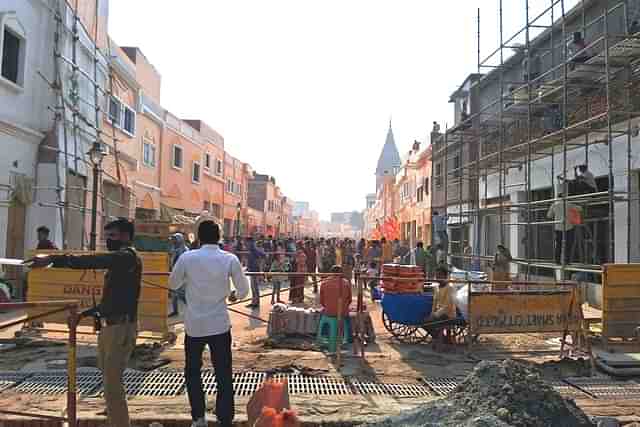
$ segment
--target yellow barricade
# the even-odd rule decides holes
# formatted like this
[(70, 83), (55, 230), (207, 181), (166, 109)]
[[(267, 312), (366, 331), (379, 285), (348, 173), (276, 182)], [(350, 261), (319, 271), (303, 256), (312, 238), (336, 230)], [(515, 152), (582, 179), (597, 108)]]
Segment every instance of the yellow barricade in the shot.
[[(78, 270), (49, 268), (47, 269), (34, 269), (28, 273), (28, 282), (27, 301), (76, 300), (81, 301), (81, 310), (93, 307), (93, 295), (97, 303), (101, 301), (104, 274), (103, 270)], [(143, 263), (143, 280), (139, 302), (138, 313), (138, 328), (140, 332), (148, 332), (166, 337), (168, 333), (168, 284), (168, 276), (146, 275), (147, 272), (168, 272), (169, 259), (167, 253), (143, 252), (139, 253)], [(46, 322), (67, 324), (67, 320), (63, 314), (46, 317)], [(46, 251), (51, 254), (62, 254), (85, 255), (91, 253), (76, 251), (71, 252), (51, 251)], [(93, 319), (83, 319), (80, 326), (93, 326)], [(39, 314), (38, 309), (31, 309), (29, 315)]]
[(573, 331), (577, 331), (580, 326), (579, 304), (575, 298), (575, 288), (571, 290), (542, 291), (471, 292), (469, 302), (469, 323), (471, 334), (492, 334), (539, 333)]
[(606, 264), (603, 269), (602, 310), (602, 320), (603, 324), (602, 335), (606, 345), (610, 338), (618, 338), (627, 339), (637, 337), (640, 326), (640, 264)]

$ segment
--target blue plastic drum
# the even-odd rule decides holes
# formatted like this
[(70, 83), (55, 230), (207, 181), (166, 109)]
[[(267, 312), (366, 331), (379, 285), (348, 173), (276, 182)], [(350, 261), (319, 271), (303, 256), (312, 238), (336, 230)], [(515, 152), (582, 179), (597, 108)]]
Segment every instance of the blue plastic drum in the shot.
[(385, 293), (382, 300), (382, 306), (384, 311), (391, 321), (407, 325), (422, 325), (431, 314), (433, 302), (433, 294), (429, 293), (409, 294), (393, 294)]

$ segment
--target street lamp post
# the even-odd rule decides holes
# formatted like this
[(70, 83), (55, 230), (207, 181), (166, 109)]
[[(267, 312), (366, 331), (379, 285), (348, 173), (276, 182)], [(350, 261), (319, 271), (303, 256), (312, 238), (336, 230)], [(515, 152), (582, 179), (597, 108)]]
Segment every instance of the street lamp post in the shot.
[(99, 183), (101, 170), (101, 165), (105, 154), (102, 149), (100, 142), (96, 141), (93, 144), (91, 149), (88, 153), (91, 162), (93, 166), (92, 198), (91, 215), (91, 223), (90, 242), (89, 249), (95, 252), (97, 245), (97, 220), (98, 198)]
[(236, 238), (240, 239), (240, 222), (241, 210), (242, 206), (240, 202), (239, 202), (236, 207), (237, 207), (236, 227)]

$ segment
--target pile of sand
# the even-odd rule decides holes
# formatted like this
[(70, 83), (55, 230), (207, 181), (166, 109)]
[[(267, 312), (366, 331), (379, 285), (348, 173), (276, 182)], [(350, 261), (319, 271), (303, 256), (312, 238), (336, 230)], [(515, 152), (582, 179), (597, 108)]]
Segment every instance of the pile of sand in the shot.
[(534, 427), (545, 426), (584, 427), (593, 426), (591, 420), (571, 401), (565, 399), (545, 382), (537, 371), (518, 362), (509, 360), (502, 362), (480, 362), (471, 374), (447, 398), (427, 403), (422, 407), (403, 415), (389, 418), (368, 426), (375, 427), (433, 427)]

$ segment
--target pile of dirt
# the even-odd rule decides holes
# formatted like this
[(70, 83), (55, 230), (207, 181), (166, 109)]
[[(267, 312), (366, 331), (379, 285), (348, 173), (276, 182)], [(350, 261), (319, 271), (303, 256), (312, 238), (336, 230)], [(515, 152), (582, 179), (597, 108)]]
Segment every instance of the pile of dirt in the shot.
[(387, 419), (369, 426), (374, 427), (400, 426), (407, 427), (531, 427), (544, 426), (585, 427), (594, 426), (591, 421), (572, 401), (566, 400), (545, 383), (538, 371), (516, 361), (507, 360), (503, 362), (494, 362), (484, 361), (479, 363), (471, 374), (445, 399), (430, 402), (409, 413)]

